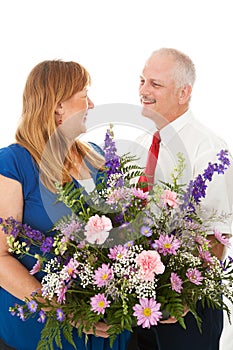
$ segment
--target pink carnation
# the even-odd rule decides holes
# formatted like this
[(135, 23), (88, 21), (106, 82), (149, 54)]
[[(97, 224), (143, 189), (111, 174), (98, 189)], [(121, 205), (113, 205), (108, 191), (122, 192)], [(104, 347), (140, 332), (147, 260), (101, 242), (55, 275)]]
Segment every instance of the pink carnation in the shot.
[(170, 190), (165, 190), (163, 195), (161, 197), (162, 200), (164, 205), (168, 204), (170, 207), (174, 208), (178, 207), (177, 193)]
[(144, 281), (151, 281), (151, 283), (154, 279), (154, 275), (157, 274), (161, 274), (165, 271), (165, 267), (162, 262), (159, 253), (156, 251), (150, 250), (146, 251), (144, 250), (137, 256), (135, 260), (137, 265), (140, 267), (141, 276)]
[(85, 227), (85, 233), (86, 239), (89, 243), (93, 244), (97, 243), (98, 244), (103, 244), (108, 237), (109, 236), (109, 232), (112, 228), (112, 223), (110, 219), (104, 215), (100, 217), (100, 216), (96, 214), (96, 215), (90, 217)]

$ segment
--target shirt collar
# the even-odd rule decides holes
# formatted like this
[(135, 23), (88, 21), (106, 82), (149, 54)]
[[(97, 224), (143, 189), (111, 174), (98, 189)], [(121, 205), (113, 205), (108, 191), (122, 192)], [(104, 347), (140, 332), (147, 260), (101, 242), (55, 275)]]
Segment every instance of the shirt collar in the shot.
[(189, 110), (182, 115), (170, 123), (160, 130), (160, 132), (161, 142), (166, 144), (167, 143), (186, 125), (189, 120), (193, 118), (193, 115), (191, 111)]

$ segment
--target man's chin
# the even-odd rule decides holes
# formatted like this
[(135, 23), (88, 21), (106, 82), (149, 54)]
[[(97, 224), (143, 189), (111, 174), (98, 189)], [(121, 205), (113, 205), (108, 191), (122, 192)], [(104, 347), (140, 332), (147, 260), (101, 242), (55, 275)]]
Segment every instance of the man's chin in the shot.
[(168, 124), (168, 121), (160, 114), (154, 110), (147, 108), (144, 106), (143, 105), (141, 114), (145, 117), (151, 120), (155, 123), (157, 128), (160, 129), (167, 124)]
[(143, 116), (148, 118), (154, 120), (158, 114), (153, 110), (144, 106), (142, 108), (142, 114)]

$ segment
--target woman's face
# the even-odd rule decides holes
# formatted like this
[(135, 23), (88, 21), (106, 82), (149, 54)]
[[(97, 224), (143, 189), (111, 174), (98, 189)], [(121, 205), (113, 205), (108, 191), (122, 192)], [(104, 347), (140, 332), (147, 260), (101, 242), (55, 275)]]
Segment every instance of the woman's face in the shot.
[(60, 103), (57, 109), (59, 111), (56, 115), (56, 124), (59, 125), (63, 133), (70, 139), (74, 139), (81, 134), (86, 132), (86, 122), (88, 110), (94, 108), (94, 103), (88, 98), (87, 88), (85, 88), (81, 91), (76, 93), (71, 97), (67, 100)]

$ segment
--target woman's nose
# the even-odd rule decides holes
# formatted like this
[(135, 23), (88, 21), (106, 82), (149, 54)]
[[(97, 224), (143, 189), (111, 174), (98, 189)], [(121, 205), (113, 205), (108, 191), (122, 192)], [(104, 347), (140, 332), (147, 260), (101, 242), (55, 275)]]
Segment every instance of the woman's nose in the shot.
[(88, 98), (88, 109), (93, 109), (94, 108), (94, 104), (90, 98)]

